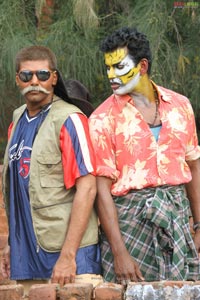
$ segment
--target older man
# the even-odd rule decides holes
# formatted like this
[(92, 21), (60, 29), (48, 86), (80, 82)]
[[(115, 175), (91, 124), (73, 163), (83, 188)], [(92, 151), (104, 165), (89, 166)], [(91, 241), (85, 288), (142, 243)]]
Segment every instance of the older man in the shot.
[[(5, 154), (3, 178), (3, 193), (9, 221), (9, 243), (3, 254), (2, 269), (4, 276), (18, 281), (23, 280), (47, 280), (51, 278), (52, 282), (62, 285), (74, 281), (76, 274), (91, 273), (100, 274), (100, 253), (98, 243), (98, 227), (97, 218), (93, 206), (96, 193), (95, 162), (93, 150), (89, 136), (87, 116), (93, 111), (90, 103), (80, 99), (76, 101), (68, 98), (64, 82), (57, 68), (55, 55), (49, 48), (41, 46), (31, 46), (20, 50), (16, 57), (16, 83), (25, 99), (26, 104), (15, 110), (12, 123), (9, 129), (9, 139)], [(77, 103), (77, 107), (70, 103)]]

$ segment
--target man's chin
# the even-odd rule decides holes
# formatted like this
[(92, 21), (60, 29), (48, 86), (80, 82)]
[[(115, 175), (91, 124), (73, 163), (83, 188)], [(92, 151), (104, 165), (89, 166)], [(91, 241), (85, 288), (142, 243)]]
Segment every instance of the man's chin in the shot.
[(118, 88), (119, 89), (114, 89), (113, 92), (114, 94), (119, 95), (124, 95), (128, 93), (122, 89)]
[(134, 88), (133, 86), (125, 85), (123, 86), (121, 86), (117, 89), (113, 89), (113, 93), (117, 95), (124, 95), (129, 94), (133, 92)]

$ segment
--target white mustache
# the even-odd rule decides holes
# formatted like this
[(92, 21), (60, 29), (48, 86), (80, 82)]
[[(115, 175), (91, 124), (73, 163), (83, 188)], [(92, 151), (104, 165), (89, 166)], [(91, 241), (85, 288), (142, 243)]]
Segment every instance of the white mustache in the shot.
[(46, 94), (50, 94), (50, 91), (49, 91), (44, 88), (40, 86), (29, 86), (25, 88), (20, 91), (23, 96), (27, 93), (32, 91), (36, 91), (45, 93)]

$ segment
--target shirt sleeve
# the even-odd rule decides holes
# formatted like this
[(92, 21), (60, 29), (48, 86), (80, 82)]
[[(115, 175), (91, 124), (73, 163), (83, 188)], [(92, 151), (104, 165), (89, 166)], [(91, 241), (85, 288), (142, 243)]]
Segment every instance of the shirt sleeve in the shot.
[(186, 161), (195, 160), (199, 158), (200, 156), (200, 147), (198, 144), (198, 140), (196, 128), (196, 124), (193, 109), (188, 99), (188, 107), (187, 105), (188, 111), (188, 126), (187, 130), (189, 139), (186, 147), (186, 158), (185, 156)]
[(10, 138), (11, 133), (13, 126), (13, 122), (9, 125), (8, 130), (8, 141)]
[(64, 175), (64, 181), (66, 188), (70, 188), (75, 185), (76, 179), (82, 176), (84, 176), (90, 173), (96, 176), (96, 168), (95, 157), (92, 145), (90, 138), (88, 124), (88, 120), (86, 116), (80, 113), (74, 113), (69, 116), (66, 120), (61, 129), (60, 136), (60, 146), (62, 155), (62, 159)]
[(90, 134), (92, 141), (96, 157), (97, 173), (96, 171), (97, 176), (103, 176), (108, 177), (114, 181), (112, 182), (116, 182), (119, 176), (119, 172), (116, 166), (116, 155), (117, 155), (112, 139), (114, 133), (112, 129), (110, 123), (109, 118), (106, 113), (94, 114), (94, 113), (90, 116), (89, 121)]

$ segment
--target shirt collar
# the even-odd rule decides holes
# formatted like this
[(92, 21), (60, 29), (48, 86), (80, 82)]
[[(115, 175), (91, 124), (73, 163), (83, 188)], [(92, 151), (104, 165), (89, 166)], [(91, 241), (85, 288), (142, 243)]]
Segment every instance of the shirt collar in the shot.
[(132, 98), (129, 94), (121, 95), (114, 94), (115, 100), (120, 110), (123, 109), (123, 108), (126, 104), (127, 103), (129, 102), (134, 105), (134, 102)]
[(163, 88), (163, 87), (156, 85), (151, 79), (152, 84), (156, 90), (158, 94), (159, 100), (163, 100), (167, 102), (171, 102), (171, 96), (168, 91), (168, 90)]

